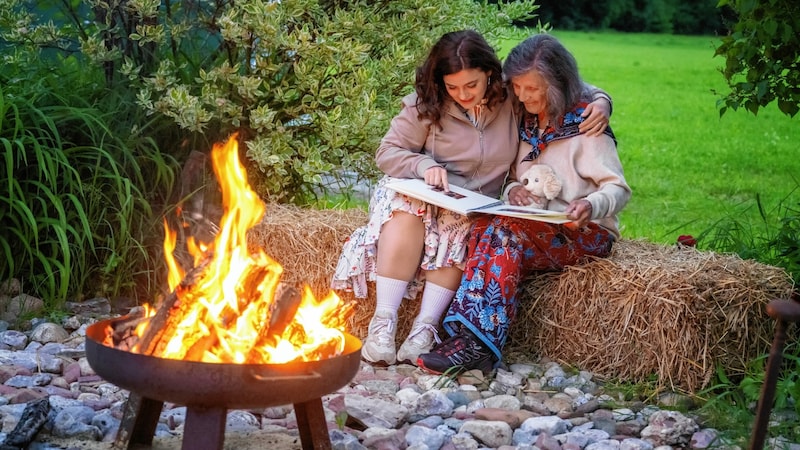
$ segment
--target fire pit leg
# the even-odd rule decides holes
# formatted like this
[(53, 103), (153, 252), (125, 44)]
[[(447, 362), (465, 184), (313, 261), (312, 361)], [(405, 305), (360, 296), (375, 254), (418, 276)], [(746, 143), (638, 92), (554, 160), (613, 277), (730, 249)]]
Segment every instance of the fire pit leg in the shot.
[(224, 436), (227, 414), (227, 409), (220, 407), (213, 407), (207, 408), (191, 406), (187, 408), (187, 414), (185, 422), (182, 443), (182, 450), (222, 450), (224, 443)]
[(795, 291), (790, 300), (774, 300), (767, 304), (766, 309), (767, 314), (777, 320), (774, 337), (767, 362), (765, 377), (762, 387), (750, 443), (750, 450), (762, 450), (767, 436), (775, 392), (781, 370), (781, 362), (783, 358), (783, 350), (787, 336), (788, 327), (793, 323), (800, 323), (800, 293)]
[(332, 449), (321, 398), (317, 398), (304, 402), (294, 404), (294, 408), (303, 450), (328, 450)]
[(132, 449), (139, 444), (151, 446), (164, 402), (144, 397), (131, 391), (126, 402), (122, 420), (117, 435), (115, 439), (114, 448), (127, 449)]

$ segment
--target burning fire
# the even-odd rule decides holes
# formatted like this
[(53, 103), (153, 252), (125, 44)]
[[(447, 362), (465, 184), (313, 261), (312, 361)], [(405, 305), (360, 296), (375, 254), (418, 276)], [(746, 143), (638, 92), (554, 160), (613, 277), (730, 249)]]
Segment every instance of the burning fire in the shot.
[(171, 294), (157, 310), (147, 312), (149, 317), (140, 323), (135, 332), (137, 339), (132, 351), (166, 358), (210, 362), (267, 364), (317, 360), (342, 354), (345, 345), (344, 328), (352, 309), (352, 305), (345, 305), (334, 292), (318, 302), (307, 285), (300, 294), (295, 288), (279, 283), (283, 267), (262, 251), (250, 252), (247, 245), (247, 231), (260, 222), (266, 207), (248, 184), (245, 171), (239, 160), (237, 136), (233, 135), (225, 144), (215, 144), (212, 150), (212, 160), (215, 174), (221, 187), (224, 212), (217, 235), (212, 243), (197, 242), (191, 237), (187, 245), (195, 265), (187, 274), (173, 256), (177, 233), (165, 225), (164, 250), (169, 271), (168, 281)]

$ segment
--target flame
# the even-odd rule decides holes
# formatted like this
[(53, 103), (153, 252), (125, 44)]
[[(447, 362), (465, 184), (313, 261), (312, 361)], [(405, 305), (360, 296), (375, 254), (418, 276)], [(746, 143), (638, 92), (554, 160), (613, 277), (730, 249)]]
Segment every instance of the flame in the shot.
[[(233, 134), (225, 144), (215, 144), (211, 152), (214, 171), (221, 188), (224, 213), (214, 242), (207, 244), (188, 239), (187, 248), (194, 259), (194, 268), (186, 273), (173, 256), (176, 245), (176, 233), (165, 223), (164, 248), (168, 270), (168, 285), (176, 300), (169, 310), (169, 331), (152, 329), (155, 311), (148, 311), (149, 324), (138, 327), (135, 333), (138, 337), (158, 335), (161, 340), (151, 354), (165, 358), (196, 360), (206, 362), (260, 363), (283, 363), (298, 360), (315, 360), (340, 354), (344, 350), (345, 338), (343, 333), (348, 309), (334, 292), (319, 301), (307, 285), (288, 305), (278, 304), (282, 266), (262, 251), (249, 251), (247, 244), (247, 231), (260, 222), (266, 207), (248, 184), (245, 171), (239, 160), (237, 135)], [(287, 322), (280, 317), (288, 311), (294, 313)], [(133, 351), (146, 352), (137, 346)]]

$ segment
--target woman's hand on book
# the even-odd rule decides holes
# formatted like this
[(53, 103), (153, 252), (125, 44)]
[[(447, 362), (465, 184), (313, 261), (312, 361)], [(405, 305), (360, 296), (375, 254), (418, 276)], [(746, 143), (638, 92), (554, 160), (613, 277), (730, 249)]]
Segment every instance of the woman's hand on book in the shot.
[(522, 185), (512, 187), (509, 192), (508, 197), (509, 204), (517, 206), (525, 206), (533, 204), (535, 202), (537, 203), (545, 200), (546, 199), (535, 196)]
[(591, 218), (593, 208), (590, 202), (584, 198), (573, 200), (566, 208), (565, 212), (570, 220), (572, 220), (574, 225), (578, 227), (586, 225)]
[(449, 192), (449, 186), (447, 177), (448, 173), (446, 169), (437, 166), (428, 168), (424, 173), (424, 180), (427, 184), (432, 186), (441, 187), (445, 192)]

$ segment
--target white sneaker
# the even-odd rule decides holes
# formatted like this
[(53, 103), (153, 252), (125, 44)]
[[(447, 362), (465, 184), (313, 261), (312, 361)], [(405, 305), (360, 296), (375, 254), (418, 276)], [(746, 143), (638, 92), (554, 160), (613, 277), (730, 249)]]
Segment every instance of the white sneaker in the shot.
[(417, 317), (414, 322), (411, 331), (406, 339), (401, 346), (397, 354), (398, 361), (416, 365), (419, 354), (429, 353), (435, 343), (441, 343), (438, 333), (438, 321), (429, 317), (424, 319)]
[(371, 321), (368, 328), (368, 335), (363, 344), (361, 354), (363, 359), (372, 363), (385, 363), (392, 366), (396, 361), (396, 350), (395, 341), (397, 318), (395, 314), (387, 313), (380, 313), (376, 312)]

